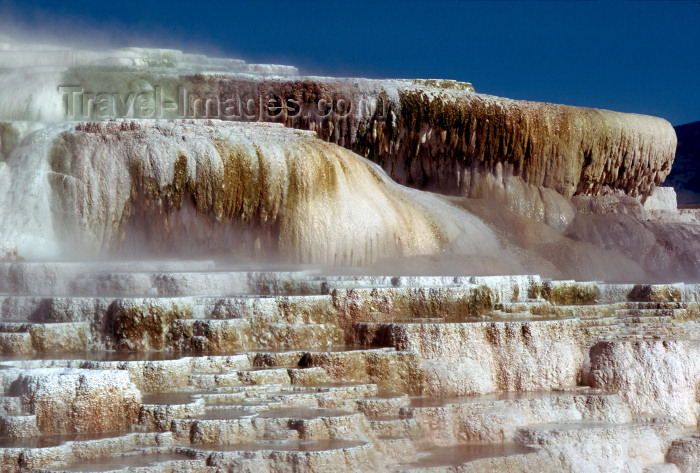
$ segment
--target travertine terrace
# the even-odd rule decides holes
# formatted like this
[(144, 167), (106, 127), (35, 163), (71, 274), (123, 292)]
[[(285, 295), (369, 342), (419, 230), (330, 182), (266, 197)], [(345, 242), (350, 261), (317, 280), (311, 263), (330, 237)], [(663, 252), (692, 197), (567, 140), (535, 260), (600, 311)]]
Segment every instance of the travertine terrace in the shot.
[(0, 347), (3, 352), (2, 471), (89, 471), (107, 463), (120, 472), (128, 465), (145, 467), (139, 471), (289, 471), (390, 471), (674, 471), (692, 471), (697, 407), (695, 387), (699, 379), (698, 284), (638, 285), (545, 281), (536, 276), (438, 277), (323, 276), (318, 269), (259, 271), (218, 267), (209, 261), (109, 263), (3, 263)]
[[(662, 119), (560, 105), (528, 103), (477, 94), (470, 84), (436, 80), (373, 80), (302, 77), (293, 67), (256, 65), (162, 50), (128, 49), (98, 53), (0, 42), (0, 259), (0, 466), (4, 473), (102, 471), (150, 473), (299, 472), (697, 472), (700, 465), (697, 387), (700, 380), (700, 228), (697, 211), (677, 209), (672, 188), (657, 187), (671, 170), (676, 144), (674, 129)], [(270, 97), (286, 102), (282, 115), (220, 116), (115, 116), (108, 120), (62, 108), (62, 86), (94, 95), (186, 90), (191, 99), (241, 96), (268, 107)], [(326, 115), (313, 112), (324, 96), (338, 109)], [(355, 108), (339, 108), (346, 98)]]

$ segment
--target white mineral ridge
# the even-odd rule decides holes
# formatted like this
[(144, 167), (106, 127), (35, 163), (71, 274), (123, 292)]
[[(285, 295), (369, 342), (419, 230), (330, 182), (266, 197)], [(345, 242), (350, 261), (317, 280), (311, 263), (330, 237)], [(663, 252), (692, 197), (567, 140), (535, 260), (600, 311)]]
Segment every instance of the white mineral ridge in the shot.
[(675, 212), (678, 210), (676, 193), (673, 187), (656, 187), (650, 196), (649, 196), (644, 203), (644, 209), (647, 211), (656, 211)]

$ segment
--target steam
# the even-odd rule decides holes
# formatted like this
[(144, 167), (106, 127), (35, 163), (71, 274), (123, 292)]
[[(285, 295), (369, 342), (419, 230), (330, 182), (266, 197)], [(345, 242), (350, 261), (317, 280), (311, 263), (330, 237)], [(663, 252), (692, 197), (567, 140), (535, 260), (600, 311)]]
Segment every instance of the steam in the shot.
[[(62, 38), (62, 43), (25, 42), (23, 38), (34, 35), (31, 31), (22, 30), (13, 37), (0, 38), (0, 120), (53, 122), (116, 118), (183, 118), (175, 110), (183, 108), (181, 100), (190, 84), (187, 80), (201, 74), (290, 76), (299, 74), (293, 66), (249, 64), (240, 59), (218, 58), (200, 54), (187, 53), (176, 49), (152, 49), (140, 47), (117, 47), (104, 32), (101, 40), (89, 39), (91, 49), (72, 48), (61, 44), (70, 43), (70, 38)], [(141, 95), (152, 103), (145, 110), (168, 104), (165, 115), (158, 112), (138, 113)]]
[(199, 39), (190, 35), (181, 35), (169, 29), (150, 25), (146, 34), (143, 29), (116, 21), (90, 22), (80, 16), (63, 11), (60, 15), (38, 8), (31, 9), (24, 5), (18, 7), (4, 0), (0, 5), (0, 43), (30, 44), (51, 49), (86, 49), (87, 44), (92, 51), (105, 51), (113, 49), (136, 47), (177, 49), (196, 54), (205, 54), (216, 57), (230, 56), (232, 52), (225, 53), (218, 44)]

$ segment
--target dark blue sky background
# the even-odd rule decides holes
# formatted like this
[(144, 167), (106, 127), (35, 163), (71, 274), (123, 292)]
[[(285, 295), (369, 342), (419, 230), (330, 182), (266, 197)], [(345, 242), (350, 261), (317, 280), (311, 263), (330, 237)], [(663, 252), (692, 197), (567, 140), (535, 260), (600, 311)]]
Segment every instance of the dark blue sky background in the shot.
[(316, 1), (296, 2), (250, 1), (166, 2), (125, 0), (115, 1), (0, 1), (0, 34), (18, 27), (35, 38), (46, 34), (85, 46), (107, 44), (114, 46), (153, 45), (242, 58), (250, 62), (269, 62), (293, 64), (310, 74), (361, 76), (365, 77), (446, 78), (472, 82), (478, 92), (529, 100), (546, 101), (656, 115), (678, 124), (700, 120), (700, 1), (647, 2), (493, 2), (429, 1), (351, 2)]

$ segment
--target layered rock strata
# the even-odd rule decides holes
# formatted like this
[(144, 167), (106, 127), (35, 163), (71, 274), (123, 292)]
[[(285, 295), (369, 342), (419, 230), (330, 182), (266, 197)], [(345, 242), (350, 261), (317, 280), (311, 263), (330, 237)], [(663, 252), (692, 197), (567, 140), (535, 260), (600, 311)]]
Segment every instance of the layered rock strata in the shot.
[[(646, 286), (548, 281), (532, 276), (502, 277), (427, 277), (331, 276), (312, 271), (291, 272), (223, 271), (211, 263), (138, 262), (94, 265), (18, 263), (1, 263), (5, 275), (10, 268), (15, 277), (4, 281), (1, 305), (0, 341), (4, 355), (0, 377), (5, 396), (0, 397), (0, 459), (4, 472), (50, 472), (103, 470), (164, 472), (178, 470), (212, 473), (219, 470), (286, 471), (292, 464), (297, 471), (505, 471), (692, 471), (698, 406), (694, 393), (700, 374), (693, 366), (700, 333), (698, 322), (700, 291), (696, 284)], [(45, 340), (69, 325), (84, 325), (83, 342), (48, 346)], [(235, 282), (237, 290), (208, 295), (199, 281)], [(51, 295), (51, 283), (57, 276), (75, 292), (74, 296)], [(145, 280), (138, 265), (161, 271)], [(15, 351), (17, 339), (26, 339), (28, 351)], [(108, 276), (114, 285), (85, 284)], [(160, 292), (160, 297), (142, 298), (148, 287)], [(34, 292), (21, 285), (29, 279), (36, 284)], [(110, 295), (119, 286), (123, 295)], [(157, 287), (150, 281), (169, 281)]]

